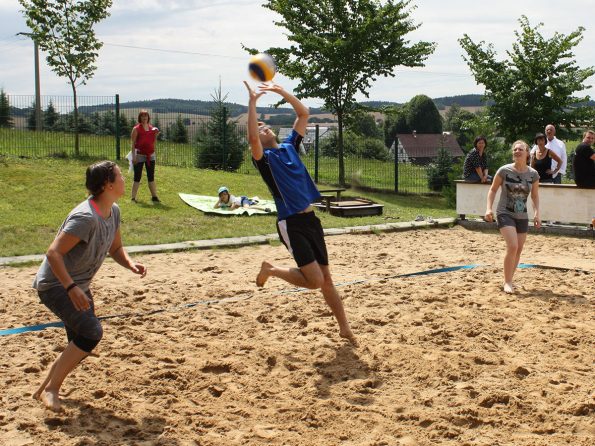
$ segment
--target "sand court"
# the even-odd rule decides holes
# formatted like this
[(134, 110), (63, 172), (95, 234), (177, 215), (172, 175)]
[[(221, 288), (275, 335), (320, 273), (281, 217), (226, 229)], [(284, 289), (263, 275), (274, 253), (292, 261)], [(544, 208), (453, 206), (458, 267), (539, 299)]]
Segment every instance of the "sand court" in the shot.
[[(106, 261), (92, 286), (98, 316), (137, 312), (145, 315), (112, 318), (103, 322), (104, 337), (93, 356), (86, 359), (64, 382), (63, 413), (51, 413), (30, 397), (66, 341), (63, 328), (0, 337), (4, 383), (0, 401), (0, 445), (365, 445), (591, 445), (595, 434), (595, 244), (594, 240), (529, 234), (521, 262), (572, 269), (573, 271), (530, 268), (516, 272), (517, 294), (510, 296), (501, 291), (504, 242), (497, 232), (480, 233), (459, 227), (383, 234), (334, 236), (327, 238), (332, 271), (359, 345), (356, 349), (338, 336), (338, 326), (319, 292), (298, 290), (272, 277), (261, 290), (253, 282), (262, 260), (293, 265), (283, 245), (138, 256), (149, 269), (145, 280), (128, 274), (112, 261)], [(29, 286), (38, 267), (0, 268), (0, 329), (56, 321)], [(394, 275), (468, 264), (480, 265), (473, 269), (402, 278), (385, 278)]]

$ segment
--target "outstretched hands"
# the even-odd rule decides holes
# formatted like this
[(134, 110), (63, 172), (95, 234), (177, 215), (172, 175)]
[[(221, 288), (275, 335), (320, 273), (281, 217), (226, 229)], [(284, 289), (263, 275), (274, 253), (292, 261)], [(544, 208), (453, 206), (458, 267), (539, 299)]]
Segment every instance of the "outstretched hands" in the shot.
[(254, 102), (263, 95), (266, 93), (264, 91), (260, 91), (258, 92), (254, 89), (245, 81), (243, 81), (249, 93), (249, 97), (250, 101), (254, 101)]
[(248, 90), (250, 96), (250, 100), (254, 100), (255, 101), (267, 92), (273, 92), (278, 94), (282, 96), (285, 91), (281, 86), (272, 82), (262, 83), (258, 85), (258, 92), (254, 89), (245, 81), (243, 82)]

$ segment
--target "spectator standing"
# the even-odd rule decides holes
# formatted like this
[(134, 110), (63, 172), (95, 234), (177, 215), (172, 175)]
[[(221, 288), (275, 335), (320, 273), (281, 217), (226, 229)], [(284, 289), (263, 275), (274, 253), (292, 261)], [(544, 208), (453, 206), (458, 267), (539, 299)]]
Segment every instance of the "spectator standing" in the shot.
[(553, 160), (551, 169), (554, 170), (558, 168), (558, 173), (553, 176), (553, 184), (561, 184), (567, 169), (567, 152), (565, 143), (556, 137), (556, 130), (554, 125), (548, 124), (545, 128), (545, 132), (547, 140), (545, 147), (553, 151), (561, 160), (561, 166), (558, 167), (558, 162)]
[(595, 188), (595, 152), (592, 147), (592, 146), (595, 141), (595, 133), (593, 130), (589, 130), (584, 133), (582, 143), (577, 146), (575, 153), (573, 164), (573, 168), (576, 185), (582, 188)]
[[(541, 133), (537, 133), (534, 139), (534, 143), (537, 147), (536, 150), (532, 151), (530, 165), (538, 172), (540, 177), (539, 179), (540, 183), (554, 183), (554, 178), (559, 172), (558, 168), (562, 166), (562, 160), (554, 151), (546, 147), (546, 136)], [(554, 167), (555, 164), (558, 167)]]
[(131, 143), (132, 161), (134, 172), (134, 180), (131, 193), (131, 201), (136, 203), (136, 198), (142, 176), (143, 166), (146, 166), (148, 184), (152, 197), (152, 202), (160, 202), (157, 193), (155, 179), (154, 180), (156, 159), (155, 152), (155, 142), (159, 134), (159, 129), (150, 124), (150, 116), (147, 110), (141, 110), (137, 119), (138, 123), (133, 129), (131, 133)]

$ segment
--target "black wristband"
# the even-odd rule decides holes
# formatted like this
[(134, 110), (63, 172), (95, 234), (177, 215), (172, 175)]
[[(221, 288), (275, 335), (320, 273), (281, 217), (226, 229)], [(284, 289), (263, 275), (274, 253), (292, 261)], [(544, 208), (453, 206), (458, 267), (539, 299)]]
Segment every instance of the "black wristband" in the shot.
[(68, 293), (71, 289), (74, 289), (72, 288), (79, 286), (74, 282), (72, 283), (66, 288), (66, 292)]

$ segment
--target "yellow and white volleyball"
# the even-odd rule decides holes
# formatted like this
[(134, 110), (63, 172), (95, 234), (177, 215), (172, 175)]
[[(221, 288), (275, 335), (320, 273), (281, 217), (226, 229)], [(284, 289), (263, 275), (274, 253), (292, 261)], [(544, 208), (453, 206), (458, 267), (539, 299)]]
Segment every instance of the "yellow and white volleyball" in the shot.
[(267, 82), (272, 80), (276, 72), (276, 68), (275, 63), (272, 57), (265, 53), (260, 53), (251, 57), (249, 64), (249, 72), (252, 77), (256, 80), (262, 82)]

